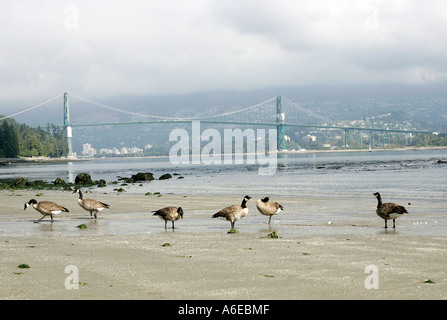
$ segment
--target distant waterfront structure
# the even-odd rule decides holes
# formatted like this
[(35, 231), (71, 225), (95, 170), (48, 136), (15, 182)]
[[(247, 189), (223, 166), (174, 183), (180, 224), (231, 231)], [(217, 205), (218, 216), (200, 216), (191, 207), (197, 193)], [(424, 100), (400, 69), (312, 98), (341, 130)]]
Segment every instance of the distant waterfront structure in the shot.
[(92, 157), (97, 153), (96, 149), (92, 147), (92, 144), (86, 143), (82, 145), (84, 146), (83, 147), (82, 154), (83, 156)]
[(115, 147), (111, 148), (103, 148), (99, 150), (99, 154), (104, 155), (112, 155), (110, 156), (117, 155), (122, 155), (139, 154), (143, 152), (143, 149), (135, 147), (129, 147), (131, 148), (125, 147), (120, 148), (122, 149), (118, 149)]
[(119, 154), (120, 152), (117, 148), (113, 147), (112, 149), (108, 148), (104, 148), (100, 149), (99, 153), (102, 155), (110, 155)]
[(316, 142), (317, 138), (316, 136), (308, 134), (309, 135), (304, 136), (302, 139), (303, 142), (308, 143), (308, 144), (312, 142)]

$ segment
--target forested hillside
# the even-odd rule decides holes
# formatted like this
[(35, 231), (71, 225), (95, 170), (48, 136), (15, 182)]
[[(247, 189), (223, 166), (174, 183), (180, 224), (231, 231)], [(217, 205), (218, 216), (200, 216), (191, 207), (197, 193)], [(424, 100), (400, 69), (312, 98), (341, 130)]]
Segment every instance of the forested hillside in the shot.
[(48, 128), (44, 130), (40, 128), (32, 128), (24, 124), (21, 124), (12, 119), (4, 119), (0, 121), (0, 158), (30, 157), (35, 156), (56, 157), (65, 156), (67, 152), (67, 146), (64, 138), (63, 129), (52, 125), (48, 125)]

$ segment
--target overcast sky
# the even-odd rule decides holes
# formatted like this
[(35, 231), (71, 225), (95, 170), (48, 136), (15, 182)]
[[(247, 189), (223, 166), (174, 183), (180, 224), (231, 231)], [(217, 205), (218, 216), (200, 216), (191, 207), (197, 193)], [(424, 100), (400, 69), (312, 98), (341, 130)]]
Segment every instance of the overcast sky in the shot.
[(62, 1), (0, 0), (0, 102), (24, 99), (38, 103), (67, 90), (92, 99), (108, 98), (120, 94), (144, 95), (181, 94), (200, 91), (235, 89), (255, 89), (279, 86), (373, 84), (388, 82), (403, 83), (429, 83), (446, 81), (447, 69), (447, 1), (438, 0), (386, 0), (380, 1), (320, 0), (278, 0), (274, 1), (216, 0), (87, 1), (81, 0)]

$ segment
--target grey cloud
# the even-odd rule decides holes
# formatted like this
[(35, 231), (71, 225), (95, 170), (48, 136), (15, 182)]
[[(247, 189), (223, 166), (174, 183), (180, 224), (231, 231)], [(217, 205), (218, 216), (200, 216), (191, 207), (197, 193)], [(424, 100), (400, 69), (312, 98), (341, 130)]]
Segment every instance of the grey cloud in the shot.
[[(446, 65), (447, 45), (444, 40), (447, 30), (447, 5), (437, 0), (422, 3), (416, 0), (400, 1), (350, 0), (294, 1), (290, 0), (268, 1), (203, 0), (179, 1), (98, 1), (74, 0), (69, 3), (77, 10), (71, 11), (68, 3), (48, 0), (36, 2), (28, 0), (3, 3), (0, 15), (0, 101), (24, 98), (24, 92), (34, 101), (55, 95), (67, 89), (91, 98), (118, 95), (184, 94), (190, 92), (235, 89), (254, 89), (285, 86), (378, 83), (389, 81), (405, 83), (446, 80), (447, 74)], [(72, 19), (71, 14), (78, 14), (78, 19)]]

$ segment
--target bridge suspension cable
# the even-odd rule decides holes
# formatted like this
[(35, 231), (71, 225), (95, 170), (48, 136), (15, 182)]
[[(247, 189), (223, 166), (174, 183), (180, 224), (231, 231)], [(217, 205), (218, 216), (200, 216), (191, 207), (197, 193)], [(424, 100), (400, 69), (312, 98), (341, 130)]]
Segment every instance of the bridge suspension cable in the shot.
[[(254, 109), (273, 102), (276, 100), (276, 96), (272, 98), (251, 106), (237, 110), (225, 112), (219, 114), (191, 117), (173, 117), (159, 116), (124, 110), (123, 109), (104, 104), (81, 96), (70, 91), (70, 95), (80, 100), (97, 106), (105, 109), (113, 111), (127, 114), (140, 117), (154, 118), (154, 119), (174, 121), (179, 120), (193, 120), (208, 119), (227, 116), (233, 115)], [(0, 118), (0, 121), (7, 118), (11, 118), (20, 114), (27, 112), (44, 105), (64, 95), (64, 93), (61, 93), (43, 102), (10, 115)], [(284, 98), (288, 103), (300, 111), (305, 113), (313, 117), (319, 118), (324, 121), (331, 121), (331, 120), (322, 116), (316, 114), (285, 98)]]
[(194, 120), (208, 118), (212, 118), (221, 116), (225, 116), (250, 110), (265, 104), (270, 103), (276, 100), (276, 97), (272, 98), (257, 104), (243, 109), (227, 112), (220, 114), (215, 115), (201, 116), (189, 118), (183, 118), (181, 119), (188, 120)]
[(39, 107), (48, 103), (56, 99), (57, 98), (61, 97), (64, 93), (61, 93), (54, 97), (43, 102), (28, 108), (13, 114), (0, 118), (0, 121), (9, 118), (11, 118), (18, 115), (29, 111)]
[(85, 102), (110, 110), (122, 113), (124, 113), (141, 117), (149, 117), (159, 119), (169, 120), (173, 120), (175, 118), (168, 117), (158, 116), (143, 114), (135, 112), (124, 110), (114, 107), (103, 104), (86, 98), (80, 96), (74, 93), (70, 92), (70, 95), (75, 97)]
[(103, 104), (80, 96), (74, 93), (70, 92), (70, 96), (71, 95), (81, 100), (109, 110), (141, 117), (148, 117), (157, 119), (168, 120), (197, 120), (201, 119), (212, 118), (231, 115), (252, 109), (260, 106), (264, 104), (270, 103), (276, 99), (275, 97), (252, 106), (242, 109), (223, 113), (215, 115), (200, 116), (183, 118), (184, 117), (171, 117), (159, 116), (144, 114), (136, 112), (129, 111)]
[(284, 97), (283, 96), (283, 100), (300, 111), (305, 113), (311, 116), (312, 117), (317, 118), (325, 122), (333, 123), (333, 120), (317, 114), (303, 107), (288, 99)]

